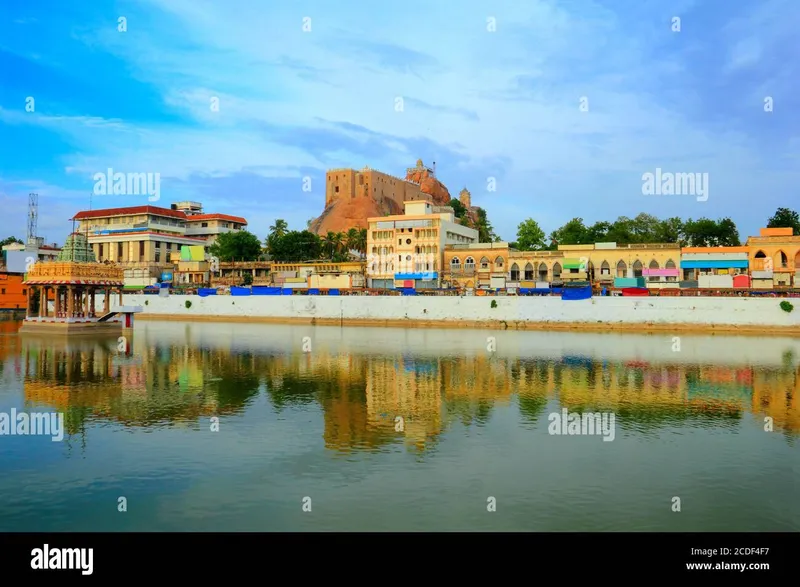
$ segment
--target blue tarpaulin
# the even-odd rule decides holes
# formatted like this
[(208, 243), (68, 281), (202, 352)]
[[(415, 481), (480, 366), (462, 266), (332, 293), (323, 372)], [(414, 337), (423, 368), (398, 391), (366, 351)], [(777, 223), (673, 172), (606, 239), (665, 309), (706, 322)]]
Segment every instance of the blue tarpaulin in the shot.
[(233, 285), (230, 289), (230, 296), (250, 296), (251, 292), (250, 288), (238, 287), (233, 287)]
[(282, 288), (278, 287), (254, 286), (252, 289), (252, 295), (281, 295)]
[(217, 291), (216, 289), (206, 288), (199, 288), (198, 291), (198, 295), (202, 297), (205, 297), (211, 295), (217, 295)]
[(413, 296), (417, 295), (416, 290), (412, 288), (406, 288), (402, 290), (402, 295), (407, 296)]
[(282, 288), (281, 293), (281, 295), (293, 295), (293, 289), (291, 288)]
[(561, 299), (564, 300), (581, 300), (590, 299), (592, 296), (592, 290), (591, 286), (580, 288), (565, 288), (562, 290)]
[(337, 296), (340, 295), (339, 289), (331, 289), (328, 291), (328, 295), (333, 295)]
[(308, 291), (308, 295), (320, 295), (320, 290), (317, 288), (310, 288)]

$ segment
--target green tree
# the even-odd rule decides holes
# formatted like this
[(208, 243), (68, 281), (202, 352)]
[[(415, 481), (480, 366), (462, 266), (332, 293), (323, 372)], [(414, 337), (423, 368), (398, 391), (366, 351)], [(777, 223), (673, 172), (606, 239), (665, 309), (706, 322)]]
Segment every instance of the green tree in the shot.
[(706, 218), (701, 218), (695, 221), (691, 219), (687, 220), (684, 225), (683, 232), (686, 245), (694, 247), (738, 246), (741, 244), (737, 228), (734, 222), (729, 218), (724, 218), (717, 221)]
[(24, 244), (24, 242), (20, 239), (13, 236), (10, 236), (0, 241), (0, 250), (4, 246), (12, 244)]
[(588, 240), (588, 232), (585, 226), (582, 218), (575, 217), (557, 230), (552, 232), (550, 237), (551, 243), (557, 247), (559, 245), (564, 245), (587, 244)]
[(466, 207), (462, 204), (460, 200), (454, 198), (449, 201), (447, 205), (453, 208), (455, 217), (458, 219), (465, 217), (467, 212)]
[(253, 281), (252, 273), (246, 271), (243, 275), (243, 279), (242, 281), (244, 286), (248, 286), (252, 285)]
[(483, 243), (496, 242), (500, 239), (495, 234), (492, 226), (487, 217), (485, 210), (481, 208), (477, 208), (477, 215), (478, 217), (476, 225), (474, 227), (479, 232), (479, 242)]
[(225, 233), (220, 234), (214, 244), (209, 247), (209, 253), (213, 256), (217, 257), (220, 261), (253, 261), (258, 259), (262, 252), (261, 243), (257, 237), (245, 230), (233, 232)]
[(683, 221), (677, 217), (673, 217), (660, 221), (656, 231), (656, 242), (665, 243), (676, 243), (683, 244), (683, 232), (684, 228)]
[(767, 227), (770, 228), (792, 228), (795, 235), (800, 235), (800, 215), (795, 211), (782, 207), (777, 209), (776, 213), (768, 220)]
[(526, 251), (541, 250), (546, 247), (546, 235), (537, 222), (533, 219), (529, 218), (518, 225), (517, 232), (516, 249)]
[(306, 230), (307, 231), (291, 231), (282, 237), (274, 240), (272, 244), (273, 250), (272, 256), (274, 260), (285, 262), (300, 262), (320, 259), (323, 248), (321, 239), (317, 235)]
[(599, 221), (587, 228), (587, 237), (589, 241), (594, 243), (599, 242), (606, 242), (608, 234), (612, 227), (611, 223), (603, 221)]

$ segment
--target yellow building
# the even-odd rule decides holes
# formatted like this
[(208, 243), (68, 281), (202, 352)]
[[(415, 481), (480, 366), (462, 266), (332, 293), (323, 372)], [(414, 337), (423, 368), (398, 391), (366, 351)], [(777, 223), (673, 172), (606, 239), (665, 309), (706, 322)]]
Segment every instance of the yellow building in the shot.
[(749, 264), (753, 289), (770, 289), (774, 287), (787, 287), (800, 284), (800, 235), (793, 235), (793, 228), (762, 228), (759, 236), (749, 237), (746, 244), (749, 252)]
[(367, 287), (388, 289), (401, 288), (430, 289), (439, 287), (446, 245), (478, 243), (478, 231), (457, 223), (452, 207), (438, 207), (425, 200), (405, 202), (405, 214), (401, 215), (368, 218), (367, 245)]
[(526, 288), (545, 287), (552, 283), (557, 285), (562, 282), (564, 255), (561, 251), (524, 251), (510, 250), (509, 255), (509, 269), (507, 286), (513, 288)]
[(272, 262), (270, 276), (272, 285), (295, 289), (321, 288), (328, 289), (340, 289), (361, 288), (365, 287), (365, 261), (333, 262), (320, 261), (318, 262), (295, 263), (289, 262)]
[(506, 288), (509, 255), (511, 250), (506, 242), (496, 242), (494, 243), (481, 243), (457, 245), (447, 245), (444, 254), (443, 270), (441, 279), (443, 287), (462, 289), (476, 288), (481, 289), (502, 289)]

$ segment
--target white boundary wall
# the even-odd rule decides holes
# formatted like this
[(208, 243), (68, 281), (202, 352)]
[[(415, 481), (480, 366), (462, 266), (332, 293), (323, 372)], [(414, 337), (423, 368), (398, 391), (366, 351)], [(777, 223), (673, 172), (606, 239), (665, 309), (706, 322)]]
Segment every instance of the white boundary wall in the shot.
[[(124, 304), (142, 306), (144, 311), (137, 316), (170, 316), (174, 319), (200, 317), (264, 318), (277, 320), (320, 319), (351, 321), (386, 321), (407, 320), (456, 322), (467, 321), (507, 322), (509, 327), (518, 322), (568, 324), (573, 323), (619, 325), (633, 324), (735, 326), (800, 328), (800, 299), (788, 299), (796, 306), (793, 312), (785, 312), (779, 307), (782, 298), (665, 297), (599, 297), (588, 300), (564, 301), (557, 297), (511, 297), (489, 296), (474, 297), (438, 296), (196, 296), (173, 295), (164, 298), (154, 295), (130, 294), (124, 296)], [(186, 300), (191, 302), (191, 308), (184, 307)], [(497, 307), (491, 308), (492, 301), (496, 301)]]

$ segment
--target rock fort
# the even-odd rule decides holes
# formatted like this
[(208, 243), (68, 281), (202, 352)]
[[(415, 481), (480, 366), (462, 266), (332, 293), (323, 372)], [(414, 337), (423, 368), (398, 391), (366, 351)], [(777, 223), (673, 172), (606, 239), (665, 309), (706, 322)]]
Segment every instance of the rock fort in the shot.
[(367, 218), (395, 214), (403, 214), (403, 201), (420, 200), (429, 201), (438, 206), (446, 206), (452, 198), (449, 191), (435, 176), (433, 169), (424, 165), (422, 160), (418, 160), (416, 166), (408, 169), (403, 179), (366, 167), (362, 170), (348, 169), (333, 169), (326, 172), (326, 191), (325, 208), (322, 214), (310, 224), (309, 230), (323, 236), (329, 232), (345, 232), (352, 228), (367, 228)]

